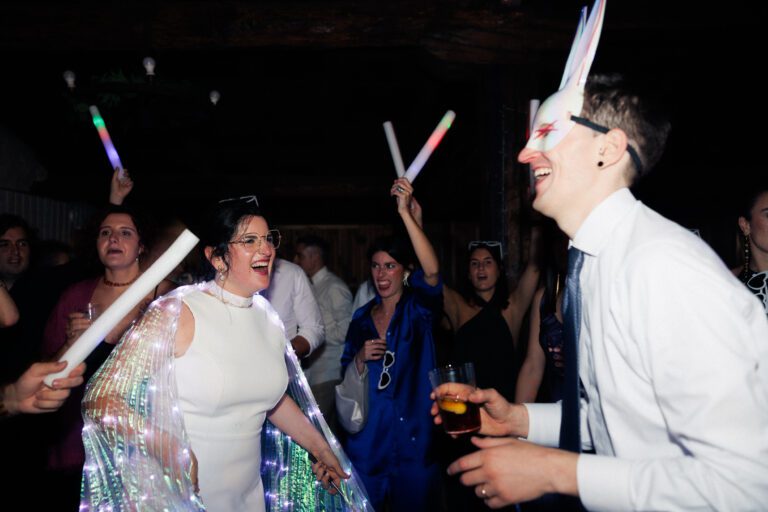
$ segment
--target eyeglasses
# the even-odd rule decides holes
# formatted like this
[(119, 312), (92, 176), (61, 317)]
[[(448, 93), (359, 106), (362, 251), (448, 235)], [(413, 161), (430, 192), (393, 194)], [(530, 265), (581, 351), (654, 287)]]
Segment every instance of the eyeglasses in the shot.
[(395, 360), (395, 352), (387, 350), (384, 355), (383, 366), (382, 371), (379, 378), (378, 385), (378, 389), (382, 390), (388, 387), (391, 382), (391, 375), (389, 372), (389, 368), (394, 364)]
[(278, 229), (268, 230), (267, 235), (247, 234), (237, 240), (230, 241), (229, 244), (240, 244), (246, 252), (250, 254), (262, 248), (262, 243), (266, 242), (273, 249), (279, 248), (281, 239), (281, 235)]
[(476, 248), (481, 247), (494, 248), (498, 248), (500, 258), (503, 259), (503, 247), (500, 241), (494, 241), (477, 240), (469, 242), (468, 246), (468, 250), (471, 251)]
[(0, 240), (0, 250), (4, 250), (8, 249), (14, 245), (17, 249), (28, 248), (30, 244), (27, 239), (20, 239), (15, 241), (4, 239)]
[(241, 201), (245, 203), (254, 203), (258, 208), (259, 204), (257, 197), (254, 195), (250, 195), (246, 196), (236, 197), (224, 199), (218, 201), (219, 204), (231, 202)]

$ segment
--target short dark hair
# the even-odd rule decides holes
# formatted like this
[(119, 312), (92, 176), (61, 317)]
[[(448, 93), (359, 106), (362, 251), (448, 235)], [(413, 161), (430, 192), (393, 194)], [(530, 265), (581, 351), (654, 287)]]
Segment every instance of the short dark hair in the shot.
[[(257, 202), (242, 200), (229, 200), (218, 203), (210, 207), (207, 219), (200, 232), (200, 246), (203, 250), (207, 247), (213, 247), (212, 256), (220, 257), (229, 268), (225, 257), (229, 252), (229, 243), (243, 225), (252, 217), (259, 217), (263, 216)], [(216, 271), (208, 260), (204, 257), (205, 263), (205, 278), (210, 279), (214, 276)]]
[(316, 235), (309, 234), (300, 236), (296, 241), (296, 245), (302, 244), (307, 247), (314, 247), (319, 251), (321, 259), (324, 264), (327, 262), (327, 256), (329, 253), (329, 246), (328, 242), (324, 239)]
[(10, 229), (13, 228), (20, 228), (24, 230), (28, 238), (32, 238), (33, 234), (32, 229), (25, 219), (17, 215), (8, 213), (0, 214), (0, 236)]
[(657, 102), (648, 95), (642, 93), (632, 84), (621, 75), (615, 74), (597, 74), (589, 77), (586, 83), (582, 116), (597, 124), (610, 128), (618, 128), (625, 132), (628, 138), (628, 142), (637, 152), (643, 168), (638, 170), (633, 163), (634, 170), (633, 181), (645, 175), (656, 165), (662, 154), (671, 126), (666, 114)]

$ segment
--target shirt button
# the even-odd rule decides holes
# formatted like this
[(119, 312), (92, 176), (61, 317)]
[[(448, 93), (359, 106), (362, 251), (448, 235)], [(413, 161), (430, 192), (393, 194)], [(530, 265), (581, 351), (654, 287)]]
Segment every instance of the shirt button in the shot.
[(399, 419), (400, 422), (402, 422), (405, 420), (403, 419), (405, 418), (401, 417)]
[(416, 441), (416, 437), (415, 436), (411, 438), (411, 441), (414, 442)]

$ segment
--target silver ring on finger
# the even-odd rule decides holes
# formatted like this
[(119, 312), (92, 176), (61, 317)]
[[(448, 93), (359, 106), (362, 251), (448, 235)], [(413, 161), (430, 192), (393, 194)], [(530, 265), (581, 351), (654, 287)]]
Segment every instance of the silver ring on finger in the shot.
[(397, 186), (396, 189), (397, 191), (402, 193), (405, 192), (405, 189), (400, 186)]
[(483, 485), (480, 491), (481, 495), (482, 495), (483, 499), (488, 499), (487, 493), (486, 490), (485, 485)]

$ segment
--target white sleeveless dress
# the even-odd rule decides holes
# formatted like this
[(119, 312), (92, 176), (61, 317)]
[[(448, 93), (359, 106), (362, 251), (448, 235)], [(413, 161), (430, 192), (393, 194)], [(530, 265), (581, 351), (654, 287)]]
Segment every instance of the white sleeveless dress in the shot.
[(288, 382), (288, 376), (284, 358), (285, 336), (279, 318), (264, 298), (255, 295), (252, 307), (245, 307), (251, 300), (233, 295), (214, 285), (208, 289), (214, 296), (201, 291), (188, 294), (183, 300), (195, 317), (195, 330), (192, 342), (186, 353), (175, 361), (178, 393), (190, 442), (198, 461), (200, 494), (209, 512), (261, 511), (265, 510), (263, 488), (260, 476), (260, 434), (266, 415), (284, 395)]

